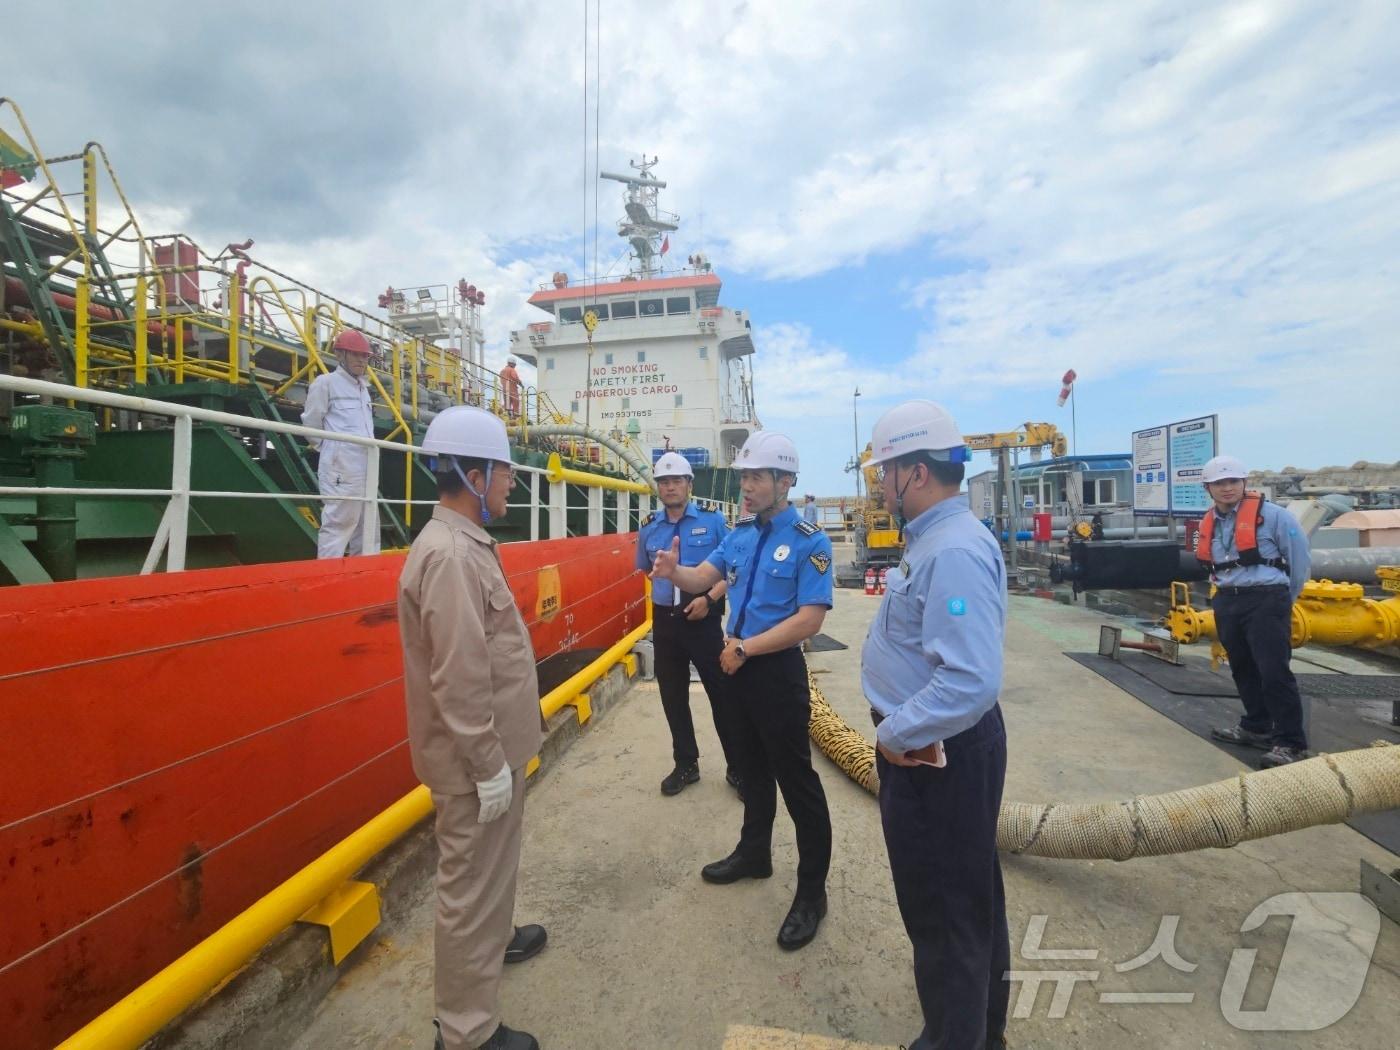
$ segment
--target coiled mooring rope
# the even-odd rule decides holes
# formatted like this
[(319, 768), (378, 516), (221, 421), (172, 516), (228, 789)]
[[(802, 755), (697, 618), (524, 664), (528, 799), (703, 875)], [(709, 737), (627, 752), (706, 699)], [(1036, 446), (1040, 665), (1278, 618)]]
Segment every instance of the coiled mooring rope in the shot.
[[(1381, 741), (1369, 748), (1321, 756), (1269, 770), (1241, 773), (1231, 779), (1188, 789), (1109, 803), (1086, 804), (1003, 802), (998, 825), (998, 845), (1002, 851), (1063, 859), (1128, 859), (1217, 848), (1323, 824), (1339, 823), (1358, 815), (1400, 807), (1400, 748)], [(848, 777), (873, 794), (879, 791), (873, 745), (839, 718), (808, 672), (812, 708), (809, 732), (812, 740)]]

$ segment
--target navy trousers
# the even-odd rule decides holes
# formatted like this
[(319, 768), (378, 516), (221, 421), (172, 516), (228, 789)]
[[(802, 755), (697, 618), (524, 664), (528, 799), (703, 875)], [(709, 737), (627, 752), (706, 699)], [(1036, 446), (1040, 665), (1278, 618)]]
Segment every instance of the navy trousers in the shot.
[(979, 1050), (1003, 1038), (1009, 1000), (1010, 947), (1002, 874), (995, 841), (1007, 759), (1006, 736), (1000, 706), (994, 706), (974, 727), (944, 742), (946, 768), (893, 766), (877, 753), (881, 817), (899, 908), (913, 948), (915, 981), (925, 1025), (909, 1050)]
[(796, 897), (814, 899), (824, 893), (832, 849), (832, 831), (828, 807), (820, 777), (812, 765), (808, 727), (810, 720), (810, 697), (805, 659), (799, 649), (793, 648), (776, 653), (750, 657), (728, 681), (725, 700), (743, 786), (744, 816), (738, 852), (751, 860), (768, 860), (771, 856), (772, 831), (776, 813), (776, 794), (780, 790), (795, 827), (798, 856)]
[(654, 666), (664, 713), (671, 733), (674, 763), (679, 768), (697, 764), (699, 755), (690, 705), (690, 665), (694, 663), (710, 703), (713, 719), (728, 770), (737, 768), (737, 758), (732, 741), (732, 731), (725, 720), (722, 695), (725, 685), (719, 659), (723, 644), (722, 618), (723, 603), (704, 620), (690, 621), (678, 609), (653, 605)]
[(1302, 702), (1296, 679), (1291, 670), (1291, 597), (1286, 584), (1218, 590), (1213, 601), (1218, 636), (1229, 657), (1229, 667), (1246, 712), (1239, 725), (1248, 731), (1272, 735), (1272, 744), (1302, 750), (1307, 748)]

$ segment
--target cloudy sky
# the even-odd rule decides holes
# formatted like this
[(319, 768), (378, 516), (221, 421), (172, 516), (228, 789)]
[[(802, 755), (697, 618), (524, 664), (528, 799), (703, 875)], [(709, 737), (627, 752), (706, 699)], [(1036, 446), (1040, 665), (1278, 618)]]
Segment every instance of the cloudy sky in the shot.
[[(799, 441), (805, 486), (833, 495), (849, 489), (853, 389), (859, 384), (862, 442), (879, 411), (910, 395), (943, 400), (967, 432), (1012, 429), (1027, 420), (1071, 421), (1054, 403), (1063, 371), (1078, 370), (1078, 451), (1126, 451), (1132, 429), (1218, 412), (1224, 447), (1260, 467), (1399, 460), (1400, 303), (1400, 6), (1387, 2), (871, 4), (601, 2), (599, 127), (600, 166), (617, 171), (642, 151), (660, 155), (665, 207), (683, 216), (670, 258), (705, 249), (725, 282), (722, 302), (752, 311), (760, 417)], [(556, 268), (579, 274), (592, 266), (584, 144), (584, 2), (383, 5), (249, 2), (204, 13), (191, 3), (56, 4), (11, 0), (5, 25), (32, 28), (6, 58), (0, 92), (20, 102), (39, 141), (51, 154), (102, 141), (148, 229), (185, 229), (208, 249), (253, 236), (257, 258), (351, 302), (369, 304), (384, 286), (469, 279), (488, 291), (489, 358), (502, 360), (509, 331), (534, 318), (524, 298)], [(602, 184), (601, 268), (614, 262), (620, 186)]]

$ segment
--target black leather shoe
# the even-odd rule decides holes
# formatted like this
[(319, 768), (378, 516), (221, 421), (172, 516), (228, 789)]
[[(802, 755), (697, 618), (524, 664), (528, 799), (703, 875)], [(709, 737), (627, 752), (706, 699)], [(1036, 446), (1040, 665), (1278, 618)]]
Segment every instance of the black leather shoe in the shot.
[(726, 771), (726, 783), (734, 789), (740, 801), (744, 801), (744, 796), (743, 783), (742, 779), (734, 769), (731, 768)]
[(783, 950), (792, 951), (802, 948), (813, 940), (827, 911), (827, 898), (824, 892), (819, 898), (806, 900), (800, 899), (795, 900), (781, 927), (776, 941)]
[(677, 766), (661, 783), (661, 791), (663, 795), (672, 796), (679, 794), (687, 785), (699, 782), (700, 776), (697, 763), (687, 767)]
[(504, 961), (507, 964), (519, 963), (529, 959), (538, 954), (547, 944), (547, 931), (541, 925), (531, 924), (515, 927), (514, 934), (505, 952)]
[(501, 1024), (487, 1041), (479, 1046), (478, 1050), (539, 1050), (539, 1043), (535, 1038), (527, 1033), (513, 1030)]
[(702, 877), (705, 881), (716, 884), (729, 884), (744, 878), (766, 879), (772, 876), (771, 859), (756, 861), (744, 857), (736, 851), (724, 859), (705, 865), (702, 869)]

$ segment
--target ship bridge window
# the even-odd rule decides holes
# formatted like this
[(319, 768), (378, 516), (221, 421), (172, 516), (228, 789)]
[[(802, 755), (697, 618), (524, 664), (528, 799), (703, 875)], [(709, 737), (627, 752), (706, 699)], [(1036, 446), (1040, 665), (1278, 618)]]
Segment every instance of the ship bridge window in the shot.
[(609, 306), (606, 304), (594, 304), (588, 308), (593, 310), (600, 321), (609, 319)]
[(671, 315), (684, 314), (688, 314), (691, 309), (691, 299), (688, 297), (669, 297), (666, 301), (667, 313)]
[(637, 303), (631, 299), (627, 301), (618, 301), (611, 304), (612, 319), (629, 319), (637, 317)]
[(656, 316), (663, 314), (663, 301), (661, 298), (640, 300), (640, 312), (642, 316)]
[(560, 324), (581, 323), (583, 311), (581, 307), (574, 306), (572, 307), (561, 307), (558, 313)]

